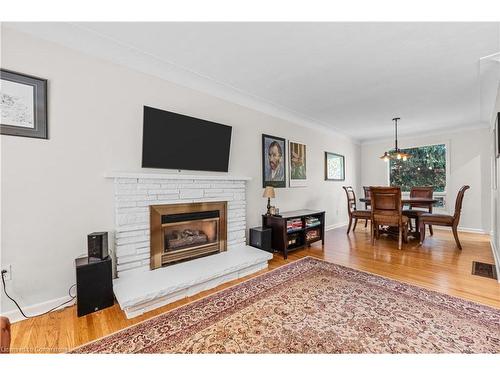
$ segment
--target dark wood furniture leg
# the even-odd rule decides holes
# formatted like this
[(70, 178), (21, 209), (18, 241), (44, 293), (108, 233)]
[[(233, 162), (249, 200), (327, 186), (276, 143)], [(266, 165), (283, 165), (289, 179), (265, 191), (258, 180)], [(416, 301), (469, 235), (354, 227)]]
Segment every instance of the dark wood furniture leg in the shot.
[(353, 219), (350, 217), (349, 219), (349, 223), (347, 231), (347, 234), (349, 234), (352, 224)]
[[(432, 225), (429, 224), (429, 227), (430, 235), (433, 236), (433, 229)], [(429, 213), (432, 213), (433, 209), (433, 207), (431, 204), (429, 207)]]
[[(457, 226), (453, 225), (452, 228), (453, 233), (457, 246), (461, 251), (462, 249), (462, 247), (460, 243), (458, 235)], [(429, 227), (431, 227), (430, 225)]]
[(425, 239), (425, 225), (422, 221), (419, 225), (419, 241), (421, 245)]

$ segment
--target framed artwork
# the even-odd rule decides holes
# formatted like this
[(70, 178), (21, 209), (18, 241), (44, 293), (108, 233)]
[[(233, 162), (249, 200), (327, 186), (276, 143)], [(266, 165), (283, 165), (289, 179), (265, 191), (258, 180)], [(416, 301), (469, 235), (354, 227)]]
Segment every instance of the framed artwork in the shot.
[(46, 139), (48, 138), (47, 125), (47, 80), (18, 73), (2, 69), (0, 69), (0, 120), (1, 134)]
[(307, 186), (306, 159), (306, 145), (300, 143), (289, 141), (289, 187), (302, 187)]
[(500, 122), (500, 112), (498, 112), (496, 117), (495, 126), (495, 135), (496, 153), (496, 157), (499, 158), (500, 156), (500, 134), (499, 130)]
[(325, 180), (340, 181), (345, 181), (345, 163), (344, 156), (335, 153), (325, 152)]
[(263, 187), (270, 186), (277, 188), (286, 187), (286, 144), (285, 139), (273, 136), (262, 134), (262, 157)]

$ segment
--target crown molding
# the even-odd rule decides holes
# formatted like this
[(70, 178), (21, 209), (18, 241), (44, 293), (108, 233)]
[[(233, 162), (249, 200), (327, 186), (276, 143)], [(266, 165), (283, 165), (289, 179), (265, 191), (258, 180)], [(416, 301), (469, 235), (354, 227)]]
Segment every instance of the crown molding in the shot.
[(13, 29), (61, 45), (65, 47), (145, 73), (165, 80), (227, 101), (295, 124), (299, 126), (331, 134), (345, 139), (356, 144), (361, 144), (358, 139), (332, 126), (291, 109), (271, 102), (264, 99), (171, 62), (118, 40), (114, 39), (90, 29), (81, 24), (66, 22), (51, 23), (35, 22), (28, 23), (3, 23), (2, 27)]
[[(444, 135), (463, 132), (464, 131), (468, 131), (486, 129), (490, 129), (490, 124), (485, 122), (481, 122), (476, 125), (472, 125), (456, 126), (451, 128), (437, 129), (433, 131), (426, 130), (424, 134), (422, 132), (418, 132), (404, 133), (405, 134), (398, 133), (398, 141), (411, 139), (418, 138), (425, 138), (431, 136), (435, 136)], [(386, 136), (384, 137), (379, 137), (369, 141), (361, 141), (362, 146), (366, 145), (379, 144), (384, 143), (389, 141), (394, 143), (394, 137)]]

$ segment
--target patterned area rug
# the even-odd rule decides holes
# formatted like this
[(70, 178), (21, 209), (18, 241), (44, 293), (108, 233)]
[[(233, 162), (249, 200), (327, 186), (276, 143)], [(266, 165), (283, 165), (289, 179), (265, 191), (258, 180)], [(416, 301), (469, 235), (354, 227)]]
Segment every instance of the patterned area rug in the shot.
[(500, 353), (500, 310), (488, 307), (316, 259), (307, 257), (207, 297), (75, 349), (74, 353), (370, 353)]

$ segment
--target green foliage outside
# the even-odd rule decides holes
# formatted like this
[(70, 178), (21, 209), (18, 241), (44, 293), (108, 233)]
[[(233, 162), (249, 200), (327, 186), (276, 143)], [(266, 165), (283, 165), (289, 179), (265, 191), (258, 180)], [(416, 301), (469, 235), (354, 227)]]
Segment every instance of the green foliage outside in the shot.
[(394, 159), (390, 159), (390, 186), (400, 186), (403, 192), (409, 192), (412, 186), (434, 186), (434, 192), (444, 192), (446, 185), (446, 146), (443, 144), (437, 145), (425, 146), (416, 148), (402, 149), (402, 151), (412, 156), (406, 161)]

